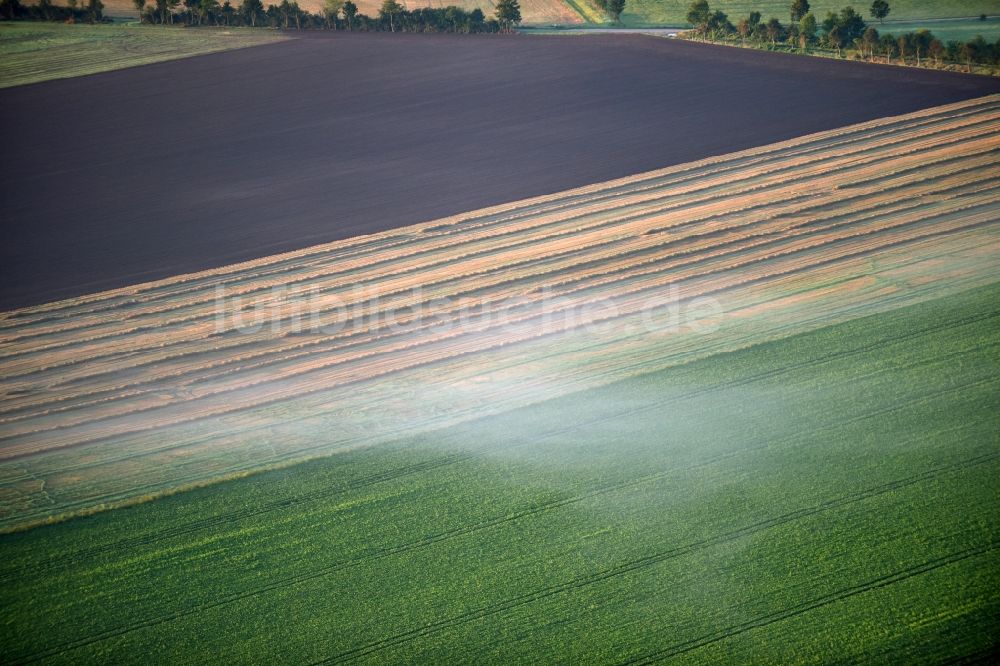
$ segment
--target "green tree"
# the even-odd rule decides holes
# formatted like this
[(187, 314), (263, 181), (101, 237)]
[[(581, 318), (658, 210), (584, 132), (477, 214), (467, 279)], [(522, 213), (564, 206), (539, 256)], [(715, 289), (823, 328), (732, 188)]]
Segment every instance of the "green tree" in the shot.
[(197, 7), (197, 11), (199, 18), (199, 24), (203, 23), (212, 18), (213, 20), (220, 7), (218, 0), (199, 0)]
[(620, 17), (625, 8), (625, 0), (607, 0), (606, 6), (608, 13), (615, 22), (620, 22)]
[(790, 9), (790, 15), (791, 23), (799, 23), (804, 16), (810, 12), (810, 5), (808, 0), (793, 0)]
[(87, 12), (90, 23), (99, 22), (103, 19), (103, 10), (104, 6), (102, 0), (88, 0)]
[(724, 12), (718, 10), (711, 13), (708, 19), (706, 30), (716, 36), (723, 36), (732, 33), (734, 29), (727, 16)]
[(905, 65), (907, 56), (910, 50), (911, 42), (909, 34), (901, 34), (896, 38), (897, 50), (902, 63)]
[(799, 27), (798, 23), (792, 23), (784, 28), (784, 39), (790, 46), (795, 47), (799, 42)]
[(495, 13), (502, 30), (510, 34), (513, 26), (519, 24), (521, 20), (520, 6), (518, 0), (498, 0), (495, 6)]
[(349, 30), (353, 30), (353, 23), (355, 18), (358, 13), (358, 8), (356, 4), (350, 0), (345, 0), (342, 9), (343, 14)]
[(882, 25), (885, 18), (890, 12), (890, 7), (887, 0), (874, 0), (871, 6), (870, 11), (872, 18), (878, 19)]
[(379, 14), (380, 19), (384, 21), (388, 17), (391, 32), (395, 31), (394, 17), (401, 13), (405, 9), (395, 0), (383, 0)]
[(14, 19), (21, 10), (21, 4), (19, 0), (0, 0), (0, 11), (2, 11), (4, 17), (10, 20)]
[(748, 17), (750, 32), (753, 39), (762, 39), (762, 14), (758, 11), (751, 11)]
[(799, 21), (799, 34), (800, 44), (802, 48), (806, 48), (810, 44), (815, 42), (818, 29), (818, 25), (815, 17), (812, 13), (808, 13)]
[(327, 28), (331, 27), (336, 28), (336, 21), (345, 4), (345, 0), (324, 0), (323, 11), (324, 20)]
[(975, 45), (971, 42), (966, 42), (961, 45), (959, 49), (959, 54), (962, 60), (964, 60), (966, 64), (966, 71), (971, 73), (971, 65), (973, 60), (975, 60), (977, 55)]
[(695, 0), (691, 5), (686, 16), (687, 21), (701, 33), (707, 33), (709, 21), (711, 17), (711, 12), (707, 0)]
[(841, 54), (841, 49), (845, 42), (843, 33), (839, 25), (834, 25), (826, 32), (825, 41), (828, 47), (835, 49), (839, 58)]
[(992, 56), (992, 46), (986, 42), (982, 35), (978, 35), (965, 45), (971, 50), (971, 56), (963, 56), (968, 62), (975, 61), (973, 62), (985, 63), (989, 62)]
[(892, 57), (896, 54), (897, 46), (895, 38), (890, 34), (885, 34), (880, 37), (879, 46), (881, 51), (886, 57), (886, 64), (891, 64)]
[(768, 22), (765, 27), (768, 39), (771, 43), (773, 47), (781, 37), (783, 30), (782, 24), (780, 22), (777, 18), (772, 17)]
[(841, 10), (838, 20), (838, 24), (840, 28), (845, 42), (850, 43), (859, 38), (863, 35), (866, 25), (863, 19), (852, 7), (848, 6)]
[(935, 67), (940, 66), (940, 61), (945, 51), (944, 43), (937, 39), (932, 39), (928, 47), (928, 55), (933, 58), (935, 63)]
[(736, 28), (737, 33), (738, 33), (743, 41), (751, 34), (751, 30), (750, 23), (748, 18), (744, 17), (738, 21)]
[(911, 44), (915, 54), (917, 67), (921, 65), (921, 56), (928, 53), (930, 45), (934, 38), (931, 32), (926, 29), (921, 29), (912, 35)]
[(876, 49), (878, 48), (879, 42), (879, 33), (873, 26), (869, 26), (862, 35), (861, 42), (863, 50), (862, 56), (874, 59)]
[(468, 19), (470, 28), (470, 31), (477, 32), (481, 32), (485, 20), (485, 16), (482, 10), (478, 8), (471, 11), (468, 15)]
[(137, 11), (139, 15), (140, 22), (142, 21), (144, 9), (146, 4), (146, 0), (133, 0), (133, 5)]
[(257, 22), (264, 10), (262, 0), (243, 0), (239, 10), (245, 22), (249, 22), (252, 27), (256, 27)]

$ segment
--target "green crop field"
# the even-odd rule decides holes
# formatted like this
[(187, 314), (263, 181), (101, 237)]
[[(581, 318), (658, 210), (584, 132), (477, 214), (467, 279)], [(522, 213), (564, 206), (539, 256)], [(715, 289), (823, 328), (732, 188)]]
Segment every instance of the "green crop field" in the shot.
[(883, 25), (874, 24), (878, 28), (880, 33), (885, 33), (897, 35), (922, 29), (928, 29), (939, 39), (944, 42), (953, 40), (958, 41), (969, 41), (980, 35), (990, 42), (995, 43), (1000, 37), (1000, 17), (994, 17), (982, 22), (978, 19), (968, 20), (940, 21), (932, 22), (920, 21), (888, 22)]
[(126, 508), (0, 537), (1, 662), (14, 663), (46, 658), (87, 662), (480, 662), (676, 662), (929, 661), (987, 652), (996, 644), (1000, 599), (1000, 384), (1000, 285), (993, 285), (774, 341), (366, 450), (358, 450)]
[[(977, 17), (982, 14), (993, 15), (1000, 14), (1000, 0), (890, 0), (890, 19), (910, 21), (920, 19), (932, 19), (966, 17)], [(664, 25), (679, 26), (686, 25), (686, 14), (691, 4), (691, 0), (627, 0), (622, 20), (625, 25), (632, 26)], [(765, 18), (776, 17), (786, 23), (789, 19), (790, 0), (708, 0), (712, 9), (719, 9), (727, 13), (733, 22), (755, 10), (761, 12)], [(837, 11), (849, 5), (860, 11), (867, 20), (871, 20), (868, 12), (871, 0), (811, 0), (811, 10), (820, 20), (829, 10)], [(917, 27), (935, 28), (933, 24), (921, 25)]]
[(263, 30), (241, 29), (198, 29), (130, 24), (91, 25), (30, 22), (0, 23), (0, 88), (96, 73), (155, 62), (280, 41), (286, 37)]

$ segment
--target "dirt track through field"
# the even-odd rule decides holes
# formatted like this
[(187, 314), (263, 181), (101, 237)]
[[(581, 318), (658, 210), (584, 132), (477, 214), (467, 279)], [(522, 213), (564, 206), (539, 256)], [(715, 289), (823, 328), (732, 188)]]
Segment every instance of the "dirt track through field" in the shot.
[(542, 197), (204, 272), (20, 310), (0, 316), (0, 525), (8, 526), (319, 454), (379, 443), (396, 435), (445, 425), (736, 348), (1000, 279), (1000, 98), (994, 96), (837, 130)]
[(1000, 91), (1000, 82), (987, 78), (787, 56), (640, 36), (490, 36), (311, 34), (278, 44), (0, 91), (0, 124), (4, 129), (2, 208), (4, 235), (0, 248), (0, 309), (5, 310), (215, 267), (617, 178), (842, 126)]

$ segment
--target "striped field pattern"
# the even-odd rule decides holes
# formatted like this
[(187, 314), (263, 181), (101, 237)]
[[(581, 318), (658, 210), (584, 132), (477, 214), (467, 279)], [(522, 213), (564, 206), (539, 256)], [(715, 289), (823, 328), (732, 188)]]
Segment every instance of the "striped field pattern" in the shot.
[(844, 128), (605, 183), (195, 274), (0, 314), (0, 526), (7, 529), (113, 505), (301, 459), (383, 442), (402, 434), (440, 427), (729, 350), (967, 289), (1000, 280), (1000, 97), (993, 96)]

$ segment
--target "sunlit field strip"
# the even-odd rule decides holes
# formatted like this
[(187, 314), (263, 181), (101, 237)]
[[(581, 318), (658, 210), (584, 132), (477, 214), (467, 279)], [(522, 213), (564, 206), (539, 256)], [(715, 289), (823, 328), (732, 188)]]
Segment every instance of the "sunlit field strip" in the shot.
[[(319, 454), (375, 443), (395, 433), (455, 422), (700, 357), (997, 280), (997, 235), (1000, 212), (1000, 99), (989, 97), (820, 134), (603, 184), (219, 269), (0, 315), (0, 455), (0, 522), (8, 526)], [(673, 307), (708, 298), (721, 309), (703, 321), (717, 331), (699, 335), (696, 325), (657, 327)], [(275, 428), (294, 428), (296, 436), (275, 436)]]
[[(233, 28), (188, 30), (182, 27), (109, 24), (86, 25), (33, 21), (5, 21), (0, 28), (0, 89), (55, 79), (69, 78), (204, 54), (279, 42), (289, 38), (274, 31)], [(135, 10), (130, 1), (129, 10)]]

